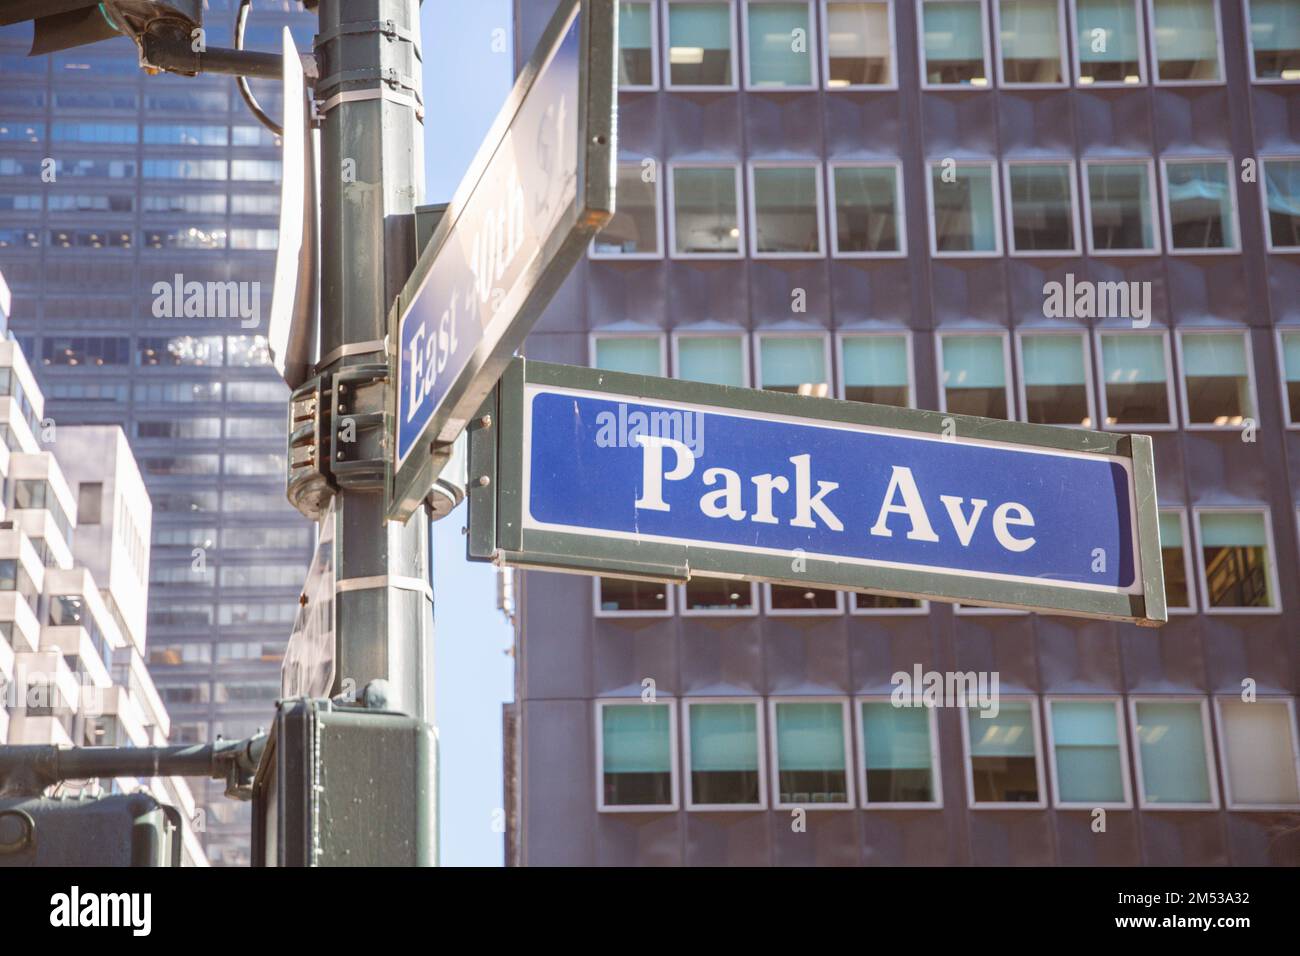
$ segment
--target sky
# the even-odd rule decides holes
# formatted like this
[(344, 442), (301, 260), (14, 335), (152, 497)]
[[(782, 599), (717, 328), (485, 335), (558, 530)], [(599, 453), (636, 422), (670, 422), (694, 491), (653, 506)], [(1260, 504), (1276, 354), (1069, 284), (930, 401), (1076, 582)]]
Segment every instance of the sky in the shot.
[[(505, 652), (513, 643), (510, 628), (496, 608), (496, 573), (493, 566), (465, 561), (466, 509), (463, 505), (434, 525), (435, 701), (440, 753), (440, 857), (443, 866), (498, 866), (503, 865), (501, 704), (512, 697), (513, 661)], [(511, 1), (503, 0), (423, 0), (421, 14), (425, 117), (426, 203), (446, 202), (451, 196), (510, 89), (513, 76)]]

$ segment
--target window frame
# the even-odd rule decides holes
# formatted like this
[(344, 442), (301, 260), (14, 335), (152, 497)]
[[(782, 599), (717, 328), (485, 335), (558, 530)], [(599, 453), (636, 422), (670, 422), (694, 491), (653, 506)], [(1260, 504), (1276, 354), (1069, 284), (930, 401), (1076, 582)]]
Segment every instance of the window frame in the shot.
[[(747, 92), (779, 94), (783, 93), (815, 91), (820, 89), (821, 79), (819, 71), (820, 53), (818, 14), (813, 0), (743, 0), (740, 7), (743, 14), (740, 18), (742, 88)], [(808, 19), (808, 37), (809, 83), (789, 86), (776, 86), (756, 85), (751, 82), (750, 67), (749, 11), (754, 6), (772, 5), (777, 3), (802, 4), (806, 7)]]
[(601, 368), (597, 363), (597, 346), (600, 339), (644, 339), (657, 338), (659, 347), (659, 377), (667, 377), (668, 361), (666, 337), (663, 330), (597, 330), (588, 333), (588, 361), (589, 367), (606, 371), (616, 371)]
[(645, 583), (662, 583), (660, 582), (651, 582), (647, 579), (633, 578), (610, 574), (612, 575), (592, 575), (592, 605), (593, 617), (599, 619), (666, 619), (674, 617), (674, 587), (670, 584), (665, 583), (665, 608), (661, 610), (604, 610), (601, 606), (601, 582), (603, 577), (616, 578)]
[[(596, 809), (598, 813), (672, 813), (681, 810), (679, 727), (678, 729), (677, 699), (670, 695), (658, 694), (652, 702), (645, 702), (639, 697), (601, 697), (594, 700), (595, 766)], [(671, 802), (667, 804), (606, 805), (604, 801), (604, 786), (603, 711), (606, 706), (641, 706), (646, 704), (667, 706), (669, 717), (670, 758), (670, 786)]]
[[(1083, 208), (1086, 249), (1087, 255), (1100, 258), (1162, 255), (1164, 245), (1164, 236), (1161, 193), (1157, 188), (1156, 164), (1153, 156), (1136, 156), (1130, 157), (1106, 156), (1093, 158), (1083, 158), (1080, 165), (1081, 184), (1082, 192), (1080, 201)], [(1140, 163), (1145, 164), (1147, 170), (1148, 204), (1151, 220), (1153, 247), (1149, 249), (1100, 249), (1095, 247), (1093, 235), (1091, 184), (1088, 175), (1089, 167), (1096, 165), (1136, 165)]]
[[(1129, 732), (1131, 736), (1131, 747), (1136, 786), (1137, 809), (1142, 810), (1173, 811), (1216, 811), (1221, 809), (1219, 794), (1218, 772), (1212, 735), (1210, 714), (1207, 697), (1192, 694), (1154, 695), (1135, 694), (1128, 697)], [(1211, 799), (1209, 803), (1149, 803), (1146, 798), (1142, 767), (1141, 742), (1138, 738), (1138, 725), (1137, 706), (1143, 703), (1196, 703), (1200, 704), (1204, 744), (1204, 751)]]
[[(1076, 810), (1111, 809), (1129, 810), (1133, 808), (1133, 792), (1128, 743), (1121, 696), (1117, 694), (1049, 694), (1043, 696), (1047, 747), (1052, 791), (1052, 806), (1057, 809)], [(1097, 802), (1093, 801), (1066, 801), (1061, 798), (1052, 717), (1052, 706), (1055, 702), (1100, 704), (1109, 702), (1113, 705), (1116, 724), (1117, 745), (1119, 750), (1124, 794), (1122, 801)]]
[(1157, 508), (1157, 513), (1177, 514), (1180, 523), (1183, 545), (1184, 572), (1188, 583), (1189, 607), (1167, 606), (1167, 613), (1181, 615), (1196, 615), (1200, 609), (1198, 576), (1196, 570), (1193, 552), (1197, 550), (1191, 534), (1191, 523), (1188, 518), (1186, 506), (1180, 504)]
[[(659, 50), (661, 45), (659, 24), (660, 14), (660, 0), (616, 0), (616, 2), (641, 3), (650, 7), (651, 18), (650, 23), (650, 47), (651, 81), (649, 85), (638, 84), (632, 85), (616, 85), (617, 93), (627, 92), (631, 93), (659, 91), (661, 84), (660, 55)], [(621, 47), (616, 47), (616, 54), (621, 56)]]
[(1014, 354), (1015, 366), (1018, 371), (1016, 382), (1019, 405), (1018, 421), (1029, 423), (1027, 404), (1027, 387), (1023, 349), (1023, 338), (1028, 337), (1078, 337), (1084, 368), (1086, 405), (1091, 425), (1057, 425), (1053, 427), (1086, 428), (1093, 430), (1098, 422), (1096, 394), (1094, 382), (1095, 372), (1088, 342), (1088, 329), (1084, 326), (1073, 328), (1047, 327), (1022, 327), (1015, 329), (1014, 342)]
[(869, 617), (922, 616), (930, 614), (930, 601), (926, 599), (916, 599), (906, 595), (896, 595), (905, 598), (919, 600), (919, 605), (915, 607), (889, 608), (858, 608), (852, 595), (859, 593), (870, 596), (870, 592), (850, 592), (846, 592), (846, 611), (850, 616)]
[(1279, 375), (1279, 387), (1284, 426), (1288, 430), (1300, 430), (1300, 420), (1293, 420), (1291, 416), (1289, 397), (1287, 391), (1287, 373), (1284, 338), (1286, 334), (1293, 334), (1300, 338), (1300, 326), (1276, 325), (1273, 331), (1273, 336), (1276, 353)]
[(1217, 50), (1219, 78), (1215, 80), (1161, 80), (1156, 37), (1154, 7), (1156, 0), (1145, 0), (1147, 18), (1152, 27), (1147, 32), (1152, 86), (1181, 87), (1225, 86), (1227, 82), (1227, 66), (1225, 59), (1222, 10), (1220, 0), (1210, 0), (1214, 7), (1217, 41)]
[(992, 54), (989, 33), (990, 26), (988, 0), (961, 0), (959, 2), (978, 3), (981, 10), (982, 33), (985, 82), (984, 86), (956, 84), (932, 84), (927, 81), (924, 23), (924, 6), (927, 0), (915, 0), (915, 20), (920, 89), (924, 91), (936, 90), (941, 91), (982, 92), (990, 90), (994, 87), (993, 65), (990, 60)]
[[(906, 259), (908, 254), (907, 227), (903, 163), (898, 160), (866, 160), (836, 159), (827, 161), (825, 181), (828, 229), (827, 234), (828, 253), (830, 258), (855, 260), (870, 259)], [(895, 173), (895, 213), (899, 250), (888, 252), (841, 252), (838, 247), (838, 209), (835, 190), (835, 171), (841, 168), (892, 168)]]
[[(740, 90), (741, 68), (739, 51), (738, 0), (663, 0), (663, 28), (658, 38), (662, 60), (661, 87), (664, 91), (687, 92), (734, 92)], [(673, 84), (670, 58), (671, 50), (671, 7), (675, 4), (683, 6), (690, 4), (723, 4), (728, 5), (730, 20), (730, 69), (732, 81), (727, 85)]]
[[(1280, 587), (1276, 542), (1271, 519), (1271, 509), (1267, 503), (1255, 504), (1197, 504), (1192, 506), (1192, 520), (1198, 545), (1196, 552), (1197, 587), (1204, 596), (1202, 612), (1208, 615), (1241, 616), (1258, 615), (1279, 615), (1283, 613), (1283, 597)], [(1269, 607), (1218, 607), (1211, 605), (1203, 550), (1202, 514), (1213, 513), (1262, 514), (1268, 551), (1270, 583), (1275, 602)]]
[[(748, 227), (748, 256), (754, 260), (806, 260), (823, 259), (827, 257), (826, 216), (826, 199), (823, 162), (819, 159), (811, 160), (751, 160), (746, 163), (746, 196)], [(817, 227), (819, 249), (813, 252), (760, 252), (758, 248), (758, 217), (755, 172), (759, 169), (809, 169), (814, 170), (814, 184), (816, 196)]]
[[(833, 591), (837, 595), (836, 608), (774, 608), (772, 604), (772, 582), (762, 582), (762, 610), (764, 616), (780, 618), (827, 618), (844, 615), (845, 611), (844, 591), (832, 588), (807, 586), (809, 590)], [(783, 585), (797, 587), (802, 585)]]
[[(746, 221), (747, 203), (742, 174), (742, 164), (734, 160), (694, 160), (690, 161), (674, 161), (666, 164), (668, 176), (665, 213), (667, 224), (668, 258), (673, 259), (706, 261), (717, 260), (744, 260), (747, 254), (746, 241), (748, 225)], [(734, 172), (737, 226), (737, 252), (679, 252), (677, 246), (675, 191), (675, 177), (677, 169), (696, 169), (701, 168), (730, 169)], [(666, 206), (671, 206), (671, 215)]]
[(1067, 14), (1063, 0), (1053, 0), (1057, 5), (1059, 65), (1062, 80), (1054, 83), (1032, 83), (1010, 82), (1004, 78), (1000, 23), (1000, 8), (1003, 0), (991, 0), (992, 14), (992, 38), (997, 84), (999, 89), (1024, 90), (1065, 89), (1071, 87), (1069, 47), (1070, 31), (1067, 26)]
[[(895, 7), (900, 0), (820, 0), (820, 27), (824, 41), (820, 43), (821, 51), (821, 69), (822, 89), (829, 92), (874, 91), (897, 91), (899, 87), (898, 62), (898, 36)], [(889, 81), (884, 84), (849, 84), (841, 86), (830, 86), (829, 16), (828, 11), (829, 7), (837, 5), (846, 5), (850, 3), (883, 3), (888, 9), (888, 21), (890, 62)]]
[(1252, 415), (1242, 417), (1247, 420), (1253, 419), (1257, 424), (1260, 414), (1260, 407), (1250, 330), (1246, 329), (1216, 326), (1212, 327), (1181, 326), (1176, 329), (1174, 342), (1179, 371), (1178, 380), (1179, 401), (1184, 430), (1192, 432), (1238, 432), (1245, 426), (1231, 424), (1195, 423), (1191, 421), (1187, 395), (1186, 370), (1183, 353), (1183, 335), (1233, 335), (1241, 338), (1245, 355), (1249, 392), (1252, 404)]
[[(1018, 258), (1076, 258), (1081, 256), (1083, 248), (1080, 233), (1081, 213), (1077, 163), (1073, 157), (1049, 157), (1033, 158), (1020, 157), (1004, 159), (1002, 163), (1003, 193), (1007, 226), (1006, 251), (1008, 256)], [(1017, 250), (1015, 242), (1015, 229), (1014, 200), (1011, 183), (1011, 167), (1016, 166), (1031, 166), (1036, 165), (1067, 165), (1069, 170), (1072, 248), (1063, 250)]]
[[(683, 805), (685, 810), (692, 812), (747, 812), (767, 810), (769, 793), (766, 714), (763, 698), (759, 696), (688, 696), (680, 698), (682, 713), (682, 735)], [(759, 802), (755, 804), (696, 804), (693, 799), (692, 783), (690, 778), (692, 771), (690, 741), (690, 709), (693, 704), (748, 704), (754, 707), (756, 714), (757, 747), (759, 790)]]
[[(1226, 810), (1237, 812), (1295, 812), (1300, 809), (1300, 802), (1292, 804), (1240, 804), (1235, 802), (1232, 795), (1232, 780), (1227, 757), (1227, 749), (1224, 730), (1226, 726), (1221, 705), (1226, 700), (1241, 702), (1240, 697), (1233, 695), (1213, 695), (1212, 700), (1217, 733), (1217, 756), (1222, 770), (1223, 792), (1223, 805)], [(1298, 787), (1300, 787), (1300, 731), (1297, 731), (1295, 697), (1280, 695), (1260, 695), (1255, 702), (1260, 703), (1281, 704), (1286, 706), (1290, 729), (1292, 764)]]
[[(1271, 254), (1291, 254), (1300, 253), (1300, 241), (1290, 246), (1275, 246), (1269, 219), (1267, 182), (1265, 166), (1271, 161), (1295, 163), (1300, 166), (1300, 154), (1286, 155), (1271, 152), (1258, 154), (1257, 159), (1258, 167), (1257, 184), (1262, 220), (1261, 225), (1264, 235), (1266, 251)], [(1268, 81), (1291, 85), (1300, 84), (1300, 78), (1293, 80)]]
[(1098, 89), (1117, 89), (1142, 87), (1150, 84), (1150, 67), (1148, 61), (1151, 54), (1147, 41), (1144, 4), (1139, 0), (1129, 0), (1133, 5), (1138, 55), (1139, 82), (1135, 84), (1113, 81), (1091, 82), (1086, 84), (1081, 82), (1081, 62), (1078, 51), (1078, 42), (1079, 32), (1077, 10), (1077, 0), (1069, 0), (1069, 33), (1073, 41), (1071, 45), (1072, 85), (1079, 90)]
[(905, 801), (869, 802), (866, 776), (865, 731), (862, 709), (863, 703), (892, 703), (892, 696), (888, 694), (868, 694), (853, 696), (851, 705), (853, 710), (858, 796), (860, 809), (869, 811), (890, 810), (940, 810), (944, 807), (937, 707), (922, 706), (927, 713), (929, 731), (930, 767), (934, 799), (930, 801)]
[(880, 337), (904, 337), (908, 369), (908, 404), (903, 407), (917, 409), (916, 384), (916, 368), (913, 341), (913, 330), (909, 328), (885, 329), (858, 329), (848, 328), (838, 330), (834, 333), (835, 385), (834, 396), (840, 400), (846, 400), (847, 380), (845, 371), (844, 344), (846, 339)]
[(938, 396), (939, 411), (945, 414), (950, 414), (947, 406), (947, 387), (944, 382), (943, 338), (948, 337), (969, 336), (996, 336), (1001, 339), (1004, 365), (1004, 387), (1008, 421), (1015, 421), (1016, 402), (1009, 327), (984, 329), (960, 329), (946, 330), (938, 327), (934, 333), (935, 341), (936, 381)]
[[(1150, 327), (1140, 330), (1130, 330), (1118, 327), (1097, 326), (1094, 330), (1094, 357), (1096, 374), (1101, 387), (1098, 391), (1099, 430), (1120, 432), (1177, 431), (1179, 427), (1179, 405), (1176, 390), (1169, 329), (1165, 327)], [(1104, 358), (1103, 337), (1108, 335), (1157, 335), (1161, 336), (1165, 361), (1166, 385), (1166, 396), (1170, 419), (1167, 423), (1155, 423), (1109, 424), (1106, 397), (1106, 383)]]
[(686, 338), (735, 338), (741, 342), (741, 357), (743, 376), (743, 387), (752, 387), (753, 377), (751, 363), (750, 335), (745, 329), (737, 327), (730, 327), (723, 329), (685, 328), (672, 329), (669, 337), (671, 365), (671, 376), (681, 381), (695, 381), (680, 377), (680, 341)]
[[(773, 810), (803, 809), (807, 811), (836, 810), (857, 810), (854, 773), (855, 759), (853, 725), (849, 712), (853, 698), (847, 695), (779, 695), (767, 697), (770, 756), (768, 763), (770, 770), (770, 805)], [(824, 704), (837, 703), (841, 706), (842, 730), (844, 745), (846, 801), (842, 803), (785, 803), (780, 800), (778, 724), (776, 714), (777, 705), (782, 703), (817, 703)]]
[(984, 810), (1045, 810), (1049, 804), (1045, 768), (1039, 699), (1035, 694), (1001, 694), (999, 698), (999, 709), (1003, 703), (1018, 702), (1029, 702), (1034, 736), (1036, 771), (1039, 799), (1034, 802), (977, 802), (974, 797), (973, 764), (970, 741), (970, 706), (956, 706), (960, 714), (962, 747), (966, 793), (966, 806), (969, 811)]
[(644, 168), (644, 161), (649, 158), (655, 165), (656, 175), (652, 183), (654, 188), (656, 240), (660, 252), (610, 253), (597, 251), (596, 244), (597, 238), (594, 234), (587, 248), (588, 259), (595, 261), (656, 261), (666, 259), (666, 250), (664, 246), (665, 232), (665, 214), (663, 176), (656, 174), (663, 165), (657, 158), (647, 156), (639, 159), (621, 160), (616, 161), (615, 178), (617, 180), (618, 167), (633, 167)]
[[(1166, 254), (1175, 256), (1230, 255), (1240, 254), (1242, 247), (1241, 225), (1234, 157), (1217, 153), (1203, 156), (1165, 155), (1159, 156), (1164, 237)], [(1172, 165), (1187, 165), (1204, 163), (1221, 163), (1225, 165), (1228, 175), (1231, 223), (1233, 231), (1234, 245), (1217, 248), (1202, 248), (1180, 249), (1174, 246), (1172, 231), (1172, 218), (1169, 202), (1167, 175), (1168, 167)]]
[[(1002, 258), (1005, 252), (1005, 245), (1001, 188), (1001, 177), (998, 170), (999, 162), (995, 159), (957, 159), (953, 157), (927, 160), (923, 163), (928, 217), (929, 249), (932, 259), (979, 259)], [(988, 251), (938, 251), (937, 219), (935, 213), (933, 173), (935, 166), (941, 166), (945, 158), (954, 158), (956, 169), (973, 166), (988, 167), (990, 172), (991, 204), (993, 211), (995, 230), (995, 249)]]
[(1241, 6), (1249, 80), (1252, 84), (1269, 85), (1292, 85), (1300, 83), (1300, 75), (1294, 79), (1276, 78), (1258, 78), (1255, 71), (1255, 52), (1251, 35), (1251, 21), (1250, 6), (1253, 0), (1243, 0)]
[(688, 607), (686, 597), (687, 583), (678, 584), (680, 604), (679, 614), (683, 617), (706, 618), (729, 618), (758, 617), (760, 612), (760, 600), (757, 591), (757, 582), (751, 581), (736, 581), (738, 587), (749, 587), (751, 592), (751, 603), (748, 609), (693, 609)]
[(806, 329), (783, 329), (754, 331), (753, 335), (756, 341), (753, 353), (753, 387), (761, 390), (765, 387), (762, 380), (762, 348), (764, 340), (770, 338), (821, 338), (823, 348), (823, 358), (827, 379), (829, 397), (836, 395), (836, 380), (831, 341), (831, 331), (827, 328), (816, 328), (810, 327)]

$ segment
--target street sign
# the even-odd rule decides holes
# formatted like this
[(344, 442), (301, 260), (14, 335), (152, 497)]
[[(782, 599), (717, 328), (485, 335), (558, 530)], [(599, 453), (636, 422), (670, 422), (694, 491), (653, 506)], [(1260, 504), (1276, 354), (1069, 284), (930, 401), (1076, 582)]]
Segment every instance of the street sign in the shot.
[(565, 0), (559, 7), (416, 266), (397, 303), (398, 316), (390, 360), (394, 381), (389, 516), (404, 519), (418, 508), (459, 434), (489, 393), (510, 358), (591, 239), (613, 212), (615, 151), (617, 4), (610, 0)]
[(520, 566), (610, 576), (685, 582), (694, 576), (737, 578), (1156, 624), (1166, 619), (1150, 437), (1029, 424), (623, 374), (516, 359), (501, 380), (493, 427), (470, 429), (470, 556)]

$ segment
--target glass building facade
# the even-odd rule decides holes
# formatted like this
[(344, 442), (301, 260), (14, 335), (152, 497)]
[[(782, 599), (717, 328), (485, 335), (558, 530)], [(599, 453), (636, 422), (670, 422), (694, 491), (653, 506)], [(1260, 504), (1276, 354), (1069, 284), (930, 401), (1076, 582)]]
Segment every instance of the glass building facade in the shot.
[[(29, 59), (30, 25), (0, 30), (0, 263), (13, 293), (11, 328), (22, 344), (46, 394), (46, 415), (57, 424), (118, 423), (125, 429), (154, 505), (149, 620), (149, 666), (173, 720), (173, 742), (242, 737), (269, 723), (283, 654), (313, 543), (314, 528), (286, 503), (284, 494), (286, 389), (269, 363), (266, 338), (277, 239), (280, 144), (246, 109), (229, 76), (147, 76), (139, 69), (135, 47), (125, 38)], [(247, 861), (248, 805), (222, 797), (222, 782), (195, 783), (206, 812), (204, 839), (214, 863)], [(309, 49), (317, 18), (291, 0), (255, 3), (244, 42), (248, 48), (279, 51), (282, 26), (290, 26), (300, 49)], [(205, 23), (209, 45), (230, 46), (236, 3), (206, 0)], [(277, 85), (254, 82), (255, 91), (270, 116), (280, 115)]]
[[(1300, 861), (1300, 760), (1297, 756), (1297, 531), (1300, 383), (1300, 0), (641, 0), (620, 5), (618, 210), (529, 337), (525, 354), (539, 360), (1049, 424), (1152, 434), (1170, 622), (1162, 629), (869, 595), (696, 578), (685, 586), (524, 573), (517, 585), (516, 701), (506, 716), (510, 864), (1172, 865), (1293, 864)], [(895, 707), (894, 691), (929, 675), (998, 679), (998, 706)], [(517, 68), (555, 9), (552, 0), (515, 0)]]

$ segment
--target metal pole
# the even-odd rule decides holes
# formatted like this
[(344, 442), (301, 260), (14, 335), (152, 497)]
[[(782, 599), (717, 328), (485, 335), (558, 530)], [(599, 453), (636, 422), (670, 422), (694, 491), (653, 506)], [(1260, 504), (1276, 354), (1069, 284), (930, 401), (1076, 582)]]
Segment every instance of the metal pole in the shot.
[[(423, 131), (418, 0), (320, 0), (315, 51), (320, 72), (315, 95), (321, 114), (321, 354), (327, 370), (385, 362), (389, 311), (416, 259), (414, 209), (423, 200)], [(430, 526), (421, 512), (405, 524), (385, 521), (383, 488), (343, 488), (335, 498), (335, 682), (332, 695), (362, 690), (372, 679), (388, 680), (387, 707), (432, 723), (432, 597), (426, 556)], [(357, 413), (384, 408), (380, 396), (357, 395), (345, 408)]]

